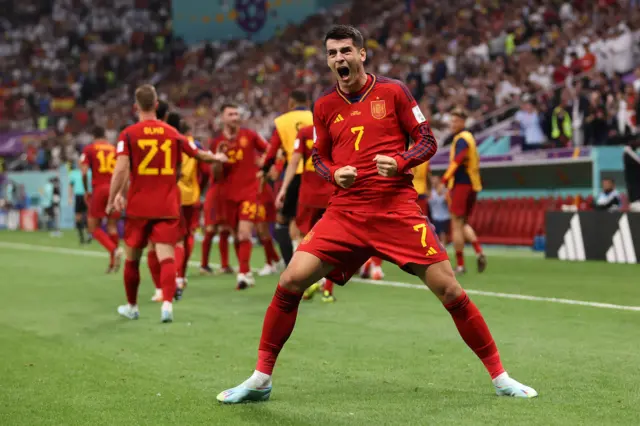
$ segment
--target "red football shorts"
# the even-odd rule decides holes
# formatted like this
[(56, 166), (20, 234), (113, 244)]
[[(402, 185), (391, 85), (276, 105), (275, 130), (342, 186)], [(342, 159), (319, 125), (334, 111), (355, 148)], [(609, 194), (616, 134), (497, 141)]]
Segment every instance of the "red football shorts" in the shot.
[(449, 207), (452, 214), (458, 217), (469, 217), (472, 211), (476, 201), (477, 193), (472, 188), (471, 184), (455, 184), (450, 191), (451, 202)]
[(348, 212), (330, 208), (305, 237), (298, 247), (299, 251), (307, 252), (335, 267), (326, 277), (341, 285), (346, 283), (351, 277), (370, 257), (375, 256), (396, 264), (406, 271), (412, 273), (408, 265), (417, 264), (426, 266), (448, 260), (446, 249), (441, 244), (431, 224), (417, 206), (410, 211), (378, 212)]
[[(89, 202), (89, 209), (88, 216), (92, 218), (101, 219), (107, 217), (106, 213), (106, 209), (109, 197), (110, 185), (102, 185), (93, 188)], [(118, 218), (121, 214), (114, 212), (108, 217), (113, 218)]]
[(295, 221), (296, 225), (302, 234), (306, 235), (320, 219), (324, 213), (326, 209), (322, 208), (313, 207), (299, 204), (297, 210)]
[(219, 210), (220, 210), (223, 218), (220, 218), (220, 214), (216, 213), (216, 217), (217, 223), (223, 223), (233, 229), (237, 229), (238, 225), (240, 221), (247, 221), (255, 223), (265, 221), (267, 216), (265, 207), (261, 204), (255, 201), (240, 201), (226, 200), (221, 202), (222, 206)]
[(130, 247), (141, 249), (145, 248), (149, 242), (174, 245), (185, 236), (183, 232), (184, 228), (181, 224), (181, 220), (177, 218), (163, 219), (131, 218), (126, 219), (124, 236), (125, 244)]
[(193, 205), (185, 205), (181, 206), (181, 210), (182, 218), (183, 232), (185, 235), (190, 233), (197, 229), (200, 223), (200, 207), (197, 203)]
[(274, 223), (276, 220), (276, 213), (275, 200), (273, 190), (269, 184), (264, 184), (262, 191), (260, 194), (260, 205), (258, 208), (258, 213), (256, 221), (260, 223), (261, 222)]
[(215, 188), (210, 188), (205, 195), (205, 200), (203, 208), (205, 226), (213, 226), (225, 224), (224, 209), (224, 201)]

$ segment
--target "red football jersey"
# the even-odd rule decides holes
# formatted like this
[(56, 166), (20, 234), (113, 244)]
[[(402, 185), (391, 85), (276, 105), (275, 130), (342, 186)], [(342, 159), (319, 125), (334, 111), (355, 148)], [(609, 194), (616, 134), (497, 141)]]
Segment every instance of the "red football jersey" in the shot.
[(91, 170), (91, 182), (93, 188), (105, 185), (109, 187), (116, 162), (116, 150), (114, 146), (106, 140), (97, 140), (92, 143), (84, 147), (82, 154), (80, 158), (81, 163), (87, 165)]
[(304, 170), (301, 177), (301, 184), (299, 192), (299, 203), (307, 206), (319, 208), (325, 208), (328, 206), (330, 197), (334, 191), (335, 187), (325, 180), (317, 173), (312, 161), (313, 137), (313, 126), (308, 126), (300, 129), (294, 144), (294, 151), (302, 154), (304, 163)]
[[(428, 160), (437, 151), (437, 144), (430, 128), (413, 97), (405, 85), (396, 80), (368, 75), (367, 83), (359, 93), (351, 94), (343, 93), (337, 86), (326, 92), (316, 101), (314, 109), (314, 142), (313, 162), (317, 172), (327, 181), (335, 184), (334, 174), (337, 169), (348, 165), (357, 168), (357, 176), (353, 185), (349, 189), (338, 188), (331, 197), (330, 205), (354, 211), (413, 209), (418, 195), (413, 187), (411, 168)], [(395, 177), (379, 176), (374, 159), (376, 155), (390, 156), (396, 160), (399, 169)], [(407, 151), (410, 136), (416, 143)]]
[(227, 154), (228, 160), (223, 167), (223, 177), (219, 184), (219, 196), (224, 196), (227, 200), (236, 201), (255, 200), (259, 191), (259, 182), (256, 176), (259, 170), (257, 163), (258, 159), (258, 153), (263, 152), (267, 149), (267, 143), (255, 132), (241, 127), (233, 138), (227, 138), (222, 132), (212, 140), (211, 150), (215, 152), (219, 150)]
[(146, 120), (125, 128), (120, 135), (116, 150), (118, 156), (128, 155), (130, 159), (130, 183), (128, 192), (126, 212), (127, 216), (143, 218), (178, 218), (180, 214), (180, 192), (177, 184), (181, 159), (183, 152), (193, 158), (197, 152), (197, 148), (194, 143), (189, 141), (174, 128), (159, 120)]

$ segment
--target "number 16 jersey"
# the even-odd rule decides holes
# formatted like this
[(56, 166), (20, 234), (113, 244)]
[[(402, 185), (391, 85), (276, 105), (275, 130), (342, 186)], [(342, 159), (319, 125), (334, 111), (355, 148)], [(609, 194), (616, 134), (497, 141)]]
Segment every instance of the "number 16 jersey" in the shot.
[(92, 179), (91, 179), (93, 190), (97, 187), (106, 186), (110, 185), (112, 175), (115, 165), (115, 149), (113, 145), (106, 140), (99, 139), (84, 147), (80, 160), (81, 163), (87, 165), (91, 170)]
[(178, 218), (180, 214), (180, 195), (178, 183), (182, 153), (194, 158), (197, 152), (197, 147), (171, 126), (159, 120), (145, 120), (125, 128), (120, 135), (116, 148), (116, 156), (128, 156), (130, 160), (130, 181), (127, 199), (127, 216), (142, 218)]

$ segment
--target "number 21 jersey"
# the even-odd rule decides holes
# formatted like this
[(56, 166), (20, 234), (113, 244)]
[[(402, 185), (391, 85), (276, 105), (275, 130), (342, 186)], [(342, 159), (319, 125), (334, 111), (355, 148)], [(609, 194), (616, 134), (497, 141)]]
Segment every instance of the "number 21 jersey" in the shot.
[(120, 135), (116, 148), (116, 156), (128, 156), (130, 160), (130, 181), (127, 199), (127, 216), (142, 218), (178, 218), (180, 214), (180, 195), (178, 185), (179, 170), (182, 152), (191, 157), (196, 155), (197, 147), (169, 125), (158, 120), (145, 120), (125, 128)]

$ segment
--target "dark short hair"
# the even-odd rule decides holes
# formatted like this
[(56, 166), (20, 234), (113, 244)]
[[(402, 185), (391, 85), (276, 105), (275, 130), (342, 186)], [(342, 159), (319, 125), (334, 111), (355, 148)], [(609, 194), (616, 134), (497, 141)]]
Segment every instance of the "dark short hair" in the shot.
[(156, 118), (162, 120), (166, 117), (167, 113), (168, 113), (169, 107), (168, 103), (163, 101), (159, 101), (156, 110)]
[(356, 28), (350, 25), (333, 25), (326, 34), (324, 40), (325, 47), (328, 40), (338, 40), (351, 39), (353, 43), (356, 48), (360, 48), (364, 47), (364, 39), (362, 33)]
[(185, 119), (181, 120), (179, 132), (183, 134), (187, 134), (191, 129), (191, 128), (186, 121)]
[(224, 103), (220, 108), (220, 112), (222, 113), (228, 108), (238, 109), (240, 107), (236, 104), (232, 103)]
[(307, 94), (303, 90), (295, 89), (289, 94), (289, 98), (291, 99), (298, 104), (304, 104), (308, 102), (308, 98)]
[(104, 128), (100, 126), (95, 126), (92, 132), (94, 138), (96, 139), (100, 139), (105, 138), (106, 133)]
[(181, 118), (179, 114), (175, 112), (170, 112), (167, 117), (166, 123), (174, 128), (179, 131), (180, 130), (180, 126)]

